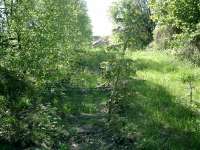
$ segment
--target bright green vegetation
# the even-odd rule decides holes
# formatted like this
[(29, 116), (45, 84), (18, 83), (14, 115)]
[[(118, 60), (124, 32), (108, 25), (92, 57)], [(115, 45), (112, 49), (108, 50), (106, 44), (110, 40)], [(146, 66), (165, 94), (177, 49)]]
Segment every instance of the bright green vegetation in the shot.
[(159, 51), (144, 51), (142, 52), (136, 52), (132, 53), (132, 52), (128, 53), (129, 57), (135, 60), (135, 65), (138, 70), (137, 73), (138, 78), (145, 80), (150, 81), (155, 84), (162, 86), (171, 94), (179, 99), (179, 98), (188, 99), (187, 94), (188, 96), (188, 90), (187, 84), (183, 83), (182, 78), (185, 75), (193, 75), (197, 77), (197, 81), (193, 82), (196, 89), (196, 92), (194, 92), (194, 100), (198, 100), (200, 99), (198, 89), (200, 85), (200, 80), (198, 80), (198, 76), (200, 75), (200, 68), (194, 65), (187, 61), (182, 61), (170, 54), (165, 52)]
[[(126, 145), (130, 149), (184, 149), (198, 149), (200, 145), (200, 135), (199, 131), (200, 127), (199, 122), (200, 122), (199, 111), (200, 94), (198, 90), (200, 87), (200, 81), (196, 81), (194, 84), (195, 87), (194, 98), (198, 103), (191, 103), (188, 95), (189, 91), (187, 84), (183, 83), (181, 79), (183, 75), (190, 74), (199, 75), (200, 69), (196, 67), (188, 62), (180, 61), (173, 56), (164, 52), (154, 51), (141, 51), (131, 52), (129, 51), (125, 57), (134, 61), (134, 68), (137, 70), (136, 75), (132, 74), (128, 80), (127, 88), (128, 96), (124, 101), (126, 102), (126, 108), (120, 115), (115, 118), (116, 123), (114, 129), (109, 129), (106, 122), (106, 113), (104, 112), (106, 101), (109, 95), (105, 92), (89, 91), (81, 95), (74, 94), (77, 98), (72, 98), (70, 108), (76, 108), (70, 111), (73, 115), (76, 111), (76, 115), (72, 117), (69, 124), (71, 125), (73, 142), (84, 149), (110, 149), (108, 148), (125, 149)], [(89, 51), (86, 57), (82, 59), (86, 71), (81, 73), (85, 82), (85, 86), (88, 90), (104, 83), (101, 77), (100, 73), (97, 69), (102, 61), (105, 61), (115, 56), (111, 53), (105, 53), (104, 50), (99, 49)], [(119, 130), (118, 125), (122, 134), (120, 139), (118, 134)], [(117, 144), (115, 143), (116, 138), (120, 142)], [(128, 136), (128, 140), (122, 138)], [(111, 136), (115, 141), (110, 140)], [(80, 86), (83, 82), (79, 82)]]
[[(163, 52), (155, 51), (137, 51), (135, 52), (127, 52), (126, 58), (134, 61), (134, 67), (137, 71), (135, 76), (134, 74), (128, 79), (127, 89), (129, 94), (125, 102), (127, 103), (125, 111), (116, 118), (116, 126), (120, 126), (120, 131), (124, 137), (128, 137), (131, 142), (127, 142), (125, 139), (118, 137), (118, 127), (114, 130), (108, 128), (106, 121), (106, 114), (103, 109), (105, 109), (105, 103), (108, 97), (107, 92), (88, 91), (81, 95), (74, 93), (75, 98), (72, 98), (70, 108), (74, 106), (70, 113), (75, 114), (68, 122), (71, 126), (71, 138), (75, 140), (73, 142), (84, 149), (94, 149), (98, 147), (98, 149), (107, 149), (116, 147), (116, 149), (125, 148), (127, 145), (129, 149), (183, 149), (198, 149), (200, 145), (199, 139), (200, 135), (199, 131), (200, 127), (199, 125), (200, 119), (198, 111), (199, 107), (194, 103), (190, 103), (188, 93), (188, 85), (183, 83), (181, 79), (184, 74), (192, 74), (199, 75), (200, 69), (187, 62), (180, 61), (171, 55)], [(102, 61), (112, 58), (112, 54), (106, 53), (103, 50), (99, 49), (90, 51), (86, 57), (82, 59), (84, 65), (86, 70), (82, 75), (85, 82), (85, 86), (88, 90), (95, 87), (100, 84), (103, 84), (100, 74), (97, 69)], [(200, 94), (198, 90), (200, 86), (200, 81), (196, 81), (194, 85), (196, 89), (194, 93), (194, 100), (199, 103)], [(123, 141), (121, 144), (124, 147), (120, 147), (120, 141), (117, 145), (109, 137)], [(83, 82), (79, 82), (80, 86)], [(89, 140), (92, 143), (88, 144)], [(88, 78), (94, 80), (87, 80)], [(123, 124), (121, 127), (121, 121)]]
[(175, 54), (180, 57), (188, 59), (194, 63), (199, 64), (200, 64), (199, 59), (199, 53), (200, 47), (199, 43), (200, 35), (200, 16), (199, 18), (200, 10), (200, 4), (199, 0), (169, 0), (165, 1), (161, 0), (159, 1), (153, 0), (149, 0), (149, 5), (152, 12), (151, 18), (153, 19), (156, 24), (156, 27), (154, 31), (154, 39), (151, 44), (154, 48), (163, 50), (170, 49)]
[(64, 105), (62, 101), (72, 97), (63, 94), (66, 89), (62, 86), (75, 86), (71, 78), (81, 69), (78, 64), (78, 60), (83, 51), (91, 45), (92, 34), (91, 29), (90, 20), (87, 14), (86, 4), (84, 0), (63, 0), (59, 1), (55, 0), (47, 1), (49, 0), (0, 0), (0, 140), (20, 148), (37, 147), (44, 149), (57, 149), (64, 144), (67, 136), (67, 130), (63, 121), (65, 114), (68, 110), (74, 108), (69, 108)]
[(200, 15), (200, 5), (199, 0), (118, 0), (111, 6), (110, 11), (114, 26), (113, 35), (102, 39), (111, 41), (103, 41), (98, 44), (107, 43), (96, 48), (92, 48), (92, 35), (92, 31), (85, 0), (38, 0), (0, 0), (0, 149), (11, 150), (35, 149), (50, 150), (128, 150), (142, 149), (151, 150), (191, 150), (198, 150), (200, 146), (200, 70), (199, 66), (200, 62)]
[(128, 46), (129, 47), (138, 49), (139, 48), (143, 48), (147, 46), (152, 40), (152, 32), (154, 29), (155, 24), (154, 23), (150, 17), (151, 17), (150, 10), (149, 8), (146, 0), (119, 0), (114, 2), (112, 6), (110, 11), (112, 19), (113, 19), (115, 31), (113, 34), (114, 40), (115, 38), (115, 42), (120, 43), (127, 42)]
[[(190, 103), (188, 94), (189, 92), (187, 84), (183, 83), (181, 79), (183, 75), (190, 74), (199, 75), (200, 69), (196, 67), (188, 62), (180, 61), (173, 56), (164, 52), (154, 51), (145, 51), (127, 52), (126, 58), (134, 61), (134, 69), (136, 69), (136, 76), (133, 72), (128, 81), (127, 87), (128, 97), (124, 100), (126, 103), (126, 109), (118, 116), (116, 116), (116, 126), (110, 129), (107, 123), (107, 114), (105, 113), (106, 107), (106, 102), (109, 97), (109, 92), (96, 89), (94, 88), (106, 82), (101, 78), (101, 71), (97, 69), (100, 65), (101, 62), (106, 61), (113, 58), (115, 53), (107, 53), (102, 49), (96, 49), (87, 51), (85, 57), (82, 57), (80, 61), (84, 69), (77, 75), (82, 78), (76, 82), (78, 88), (70, 90), (63, 86), (65, 92), (61, 94), (66, 98), (64, 102), (68, 114), (72, 114), (65, 119), (69, 133), (68, 143), (70, 147), (76, 146), (83, 149), (107, 149), (111, 148), (120, 149), (125, 149), (126, 145), (130, 149), (187, 149), (197, 149), (200, 145), (199, 139), (200, 135), (199, 131), (200, 127), (199, 125), (200, 119), (198, 111), (199, 107), (194, 103)], [(200, 94), (198, 90), (200, 86), (200, 81), (196, 81), (194, 85), (196, 89), (194, 93), (194, 101), (200, 102)], [(119, 136), (119, 128), (122, 135)], [(77, 78), (75, 75), (73, 79)]]
[[(172, 56), (163, 52), (158, 52), (146, 51), (144, 52), (139, 52), (129, 53), (128, 57), (134, 59), (137, 72), (136, 81), (132, 85), (136, 93), (131, 102), (132, 106), (131, 112), (128, 115), (131, 121), (127, 124), (129, 125), (131, 130), (136, 128), (135, 132), (137, 133), (139, 131), (141, 138), (142, 147), (146, 149), (198, 149), (199, 145), (199, 128), (200, 130), (199, 121), (199, 114), (196, 113), (196, 106), (190, 104), (189, 100), (188, 91), (188, 85), (183, 83), (181, 80), (182, 74), (194, 74), (198, 76), (200, 72), (200, 69), (186, 62), (179, 61)], [(194, 83), (196, 89), (197, 89), (194, 93), (194, 99), (200, 102), (199, 100), (200, 94), (198, 90), (200, 86), (200, 81)]]
[[(199, 75), (200, 69), (187, 62), (180, 61), (171, 55), (164, 52), (154, 51), (138, 51), (134, 52), (128, 51), (125, 57), (134, 61), (134, 69), (136, 69), (136, 75), (133, 73), (128, 79), (127, 90), (129, 94), (125, 102), (127, 102), (125, 112), (116, 117), (116, 126), (119, 126), (122, 134), (119, 138), (118, 127), (115, 129), (110, 129), (106, 121), (107, 115), (105, 112), (106, 106), (106, 102), (109, 96), (109, 92), (96, 89), (94, 88), (105, 82), (101, 75), (101, 71), (98, 69), (101, 62), (106, 61), (113, 58), (115, 53), (106, 53), (103, 49), (89, 50), (85, 53), (85, 57), (81, 57), (80, 61), (82, 65), (82, 70), (74, 77), (76, 87), (74, 89), (66, 87), (66, 84), (60, 85), (52, 96), (56, 97), (63, 101), (64, 111), (69, 115), (62, 121), (66, 125), (65, 129), (69, 132), (63, 147), (78, 147), (84, 149), (124, 149), (127, 145), (129, 149), (197, 149), (200, 145), (199, 139), (200, 137), (199, 131), (200, 127), (199, 125), (200, 119), (197, 106), (189, 102), (187, 84), (184, 84), (181, 79), (184, 74), (192, 74)], [(200, 82), (198, 81), (194, 83), (196, 90), (194, 93), (194, 100), (199, 101), (200, 93), (197, 91), (200, 86)], [(77, 77), (81, 77), (80, 80), (75, 80)], [(121, 127), (121, 121), (123, 125)]]

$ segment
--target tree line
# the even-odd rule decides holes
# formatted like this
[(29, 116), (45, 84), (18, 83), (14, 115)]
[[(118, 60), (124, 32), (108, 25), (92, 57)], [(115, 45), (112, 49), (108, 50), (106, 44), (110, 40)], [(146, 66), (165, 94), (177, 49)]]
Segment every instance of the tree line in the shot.
[(129, 40), (129, 48), (138, 49), (142, 49), (146, 48), (161, 50), (168, 50), (174, 54), (182, 58), (185, 58), (197, 64), (200, 62), (199, 57), (199, 53), (200, 47), (199, 43), (200, 39), (199, 25), (200, 21), (200, 0), (120, 0), (114, 2), (111, 8), (111, 15), (115, 26), (114, 33), (114, 41), (118, 42), (123, 41)]
[(70, 82), (70, 78), (76, 71), (76, 66), (82, 51), (90, 45), (92, 36), (90, 21), (87, 12), (86, 2), (82, 0), (54, 0), (2, 0), (0, 2), (0, 121), (0, 140), (23, 147), (30, 145), (34, 145), (45, 148), (55, 148), (62, 145), (62, 140), (65, 136), (65, 131), (59, 114), (58, 103), (48, 95), (52, 92), (48, 85), (58, 82)]

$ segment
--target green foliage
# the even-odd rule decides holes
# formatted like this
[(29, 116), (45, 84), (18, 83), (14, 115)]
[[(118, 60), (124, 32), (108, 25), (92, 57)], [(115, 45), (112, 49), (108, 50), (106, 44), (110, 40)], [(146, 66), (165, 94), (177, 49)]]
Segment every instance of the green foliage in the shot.
[[(10, 144), (19, 145), (20, 148), (32, 147), (33, 146), (44, 149), (57, 149), (60, 145), (60, 148), (65, 149), (66, 139), (68, 135), (67, 131), (63, 129), (63, 123), (60, 117), (65, 115), (64, 106), (61, 108), (62, 99), (56, 99), (59, 102), (55, 102), (55, 98), (59, 97), (61, 92), (54, 97), (50, 94), (52, 89), (49, 90), (48, 84), (52, 85), (56, 81), (67, 80), (67, 84), (71, 81), (71, 77), (75, 72), (79, 66), (75, 67), (82, 51), (91, 45), (91, 29), (90, 20), (87, 14), (86, 4), (84, 0), (63, 0), (59, 1), (55, 0), (50, 1), (46, 0), (0, 0), (0, 86), (0, 140)], [(41, 94), (44, 90), (45, 92)]]
[(15, 117), (12, 116), (10, 110), (5, 106), (7, 105), (6, 98), (1, 96), (0, 99), (0, 121), (1, 119), (0, 126), (0, 139), (3, 139), (11, 142), (13, 138), (13, 137), (15, 134), (15, 129), (13, 128), (13, 124), (14, 124), (16, 120), (15, 121)]
[(150, 7), (152, 11), (152, 18), (157, 24), (157, 29), (163, 29), (160, 27), (170, 27), (171, 29), (168, 35), (166, 32), (161, 32), (161, 43), (156, 42), (158, 41), (156, 37), (154, 37), (154, 41), (153, 44), (154, 48), (163, 49), (172, 49), (173, 53), (177, 55), (192, 61), (193, 62), (197, 64), (199, 64), (200, 57), (199, 52), (199, 47), (200, 49), (199, 42), (199, 28), (200, 16), (199, 18), (200, 10), (200, 4), (199, 0), (160, 0), (162, 1), (151, 0), (150, 3)]
[(182, 75), (181, 80), (185, 83), (190, 82), (194, 82), (198, 79), (197, 78), (194, 74), (186, 74), (186, 73)]
[(173, 26), (178, 28), (182, 30), (192, 30), (196, 29), (196, 24), (199, 23), (200, 19), (199, 15), (200, 11), (200, 7), (199, 0), (161, 0), (159, 1), (153, 0), (150, 1), (150, 6), (152, 10), (153, 15), (152, 18), (156, 21), (162, 24), (172, 25)]
[[(127, 57), (133, 59), (135, 63), (135, 67), (137, 68), (137, 74), (135, 78), (136, 79), (129, 83), (129, 87), (130, 91), (134, 91), (132, 96), (129, 96), (128, 100), (129, 104), (129, 108), (126, 109), (127, 115), (126, 114), (127, 123), (124, 127), (124, 131), (132, 135), (137, 140), (136, 145), (137, 149), (181, 149), (185, 150), (190, 149), (196, 149), (200, 146), (199, 137), (199, 115), (196, 113), (198, 110), (193, 102), (188, 104), (188, 97), (185, 96), (188, 92), (187, 86), (180, 79), (185, 72), (186, 76), (194, 75), (197, 79), (200, 72), (200, 69), (187, 61), (181, 61), (172, 55), (164, 51), (140, 51), (136, 52), (131, 52), (127, 54)], [(193, 92), (193, 99), (199, 102), (200, 95), (198, 90)], [(195, 79), (193, 85), (199, 90), (200, 85), (200, 81)]]
[[(108, 101), (107, 100), (108, 118), (108, 122), (110, 130), (115, 133), (119, 136), (122, 137), (124, 133), (123, 132), (123, 128), (125, 121), (123, 117), (123, 114), (125, 114), (128, 107), (127, 97), (129, 97), (129, 91), (127, 88), (128, 83), (130, 79), (130, 76), (135, 75), (135, 72), (136, 73), (134, 69), (133, 62), (131, 59), (125, 59), (126, 49), (126, 42), (124, 48), (122, 52), (118, 50), (115, 57), (109, 60), (110, 61), (105, 61), (100, 64), (101, 65), (102, 73), (104, 79), (111, 88), (110, 97)], [(110, 48), (110, 51), (114, 50), (114, 52), (116, 48)]]
[(181, 34), (179, 34), (173, 35), (173, 39), (170, 43), (171, 47), (175, 53), (175, 54), (181, 58), (183, 58), (189, 60), (194, 63), (198, 65), (200, 64), (200, 57), (199, 48), (200, 50), (199, 41), (199, 35), (200, 31), (199, 28), (199, 24), (197, 24), (197, 30), (194, 31), (189, 33), (190, 32), (185, 32)]
[(8, 42), (8, 46), (5, 50), (5, 56), (1, 60), (1, 64), (5, 67), (14, 70), (20, 74), (25, 74), (26, 76), (30, 76), (31, 80), (44, 82), (44, 80), (54, 80), (70, 74), (71, 66), (74, 62), (74, 55), (78, 52), (84, 47), (89, 44), (91, 37), (91, 33), (90, 22), (88, 17), (86, 13), (85, 3), (82, 1), (63, 0), (60, 2), (54, 1), (48, 2), (44, 0), (44, 1), (27, 0), (22, 2), (13, 2), (9, 0), (6, 0), (4, 6), (8, 12), (7, 19), (7, 25), (8, 31), (5, 30)]
[[(35, 144), (36, 146), (41, 147), (48, 149), (52, 149), (55, 146), (57, 146), (63, 142), (65, 142), (66, 139), (69, 134), (64, 128), (64, 126), (62, 123), (61, 119), (58, 115), (57, 112), (57, 108), (55, 108), (47, 104), (46, 106), (44, 105), (40, 105), (38, 106), (24, 118), (22, 125), (21, 123), (21, 127), (24, 131), (25, 130), (24, 134), (30, 133), (24, 137), (25, 138), (20, 140), (28, 141), (28, 140)], [(26, 127), (29, 126), (28, 128)]]
[(1, 97), (0, 102), (0, 117), (1, 121), (0, 126), (0, 139), (6, 141), (10, 142), (12, 144), (20, 143), (19, 147), (26, 147), (27, 145), (31, 145), (37, 147), (47, 149), (51, 149), (56, 146), (57, 146), (65, 141), (63, 140), (68, 137), (68, 132), (65, 130), (60, 118), (57, 113), (57, 109), (49, 105), (44, 105), (40, 104), (33, 109), (34, 108), (29, 108), (23, 111), (22, 111), (16, 115), (12, 114), (12, 110), (8, 108), (6, 104), (6, 99)]
[(147, 2), (146, 0), (140, 1), (142, 0), (121, 0), (115, 3), (114, 3), (112, 7), (111, 8), (111, 16), (115, 25), (114, 34), (115, 40), (119, 43), (123, 42), (128, 40), (128, 47), (133, 48), (143, 48), (149, 44), (151, 42), (152, 38), (152, 33), (154, 26), (154, 24), (150, 18), (150, 11), (148, 7)]
[(191, 73), (184, 73), (181, 78), (182, 82), (186, 84), (188, 84), (188, 88), (189, 94), (188, 94), (190, 98), (190, 101), (192, 104), (193, 100), (193, 95), (195, 87), (194, 84), (197, 80), (198, 82), (198, 78), (197, 75), (195, 75)]
[(119, 80), (122, 81), (126, 80), (130, 75), (130, 74), (134, 74), (135, 70), (133, 68), (134, 64), (133, 66), (133, 62), (132, 60), (116, 59), (115, 60), (111, 60), (108, 62), (103, 62), (101, 63), (101, 67), (103, 70), (103, 76), (105, 80), (110, 81), (111, 81), (111, 85), (113, 85), (115, 81), (116, 80), (112, 80), (118, 76), (119, 72), (120, 69), (120, 73)]
[(154, 31), (153, 32), (153, 39), (154, 39), (152, 43), (149, 46), (153, 48), (155, 48), (161, 50), (166, 49), (170, 47), (170, 42), (172, 39), (173, 34), (174, 32), (172, 27), (165, 25), (157, 25)]
[[(132, 74), (126, 75), (126, 82), (125, 86), (119, 83), (118, 87), (113, 95), (114, 99), (110, 102), (112, 114), (109, 124), (109, 130), (111, 130), (115, 133), (114, 140), (115, 138), (122, 146), (127, 138), (129, 142), (127, 148), (143, 149), (198, 149), (200, 144), (199, 140), (199, 118), (197, 113), (198, 109), (194, 102), (188, 104), (188, 96), (186, 97), (188, 90), (186, 85), (180, 79), (184, 72), (188, 75), (198, 75), (200, 71), (198, 68), (186, 61), (181, 61), (172, 55), (169, 54), (164, 51), (139, 51), (135, 52), (127, 51), (125, 58), (133, 60), (133, 64), (132, 68), (136, 69), (136, 76), (132, 70)], [(193, 93), (193, 100), (199, 100), (200, 96), (198, 91)], [(193, 83), (197, 90), (200, 86), (199, 80), (195, 80)], [(112, 81), (116, 79), (113, 74)], [(188, 138), (190, 142), (185, 142)], [(120, 149), (125, 149), (124, 147)], [(130, 75), (130, 78), (127, 76)]]
[[(185, 84), (179, 80), (182, 72), (192, 72), (183, 77), (183, 81), (187, 83), (194, 82), (196, 87), (200, 86), (199, 82), (192, 74), (200, 71), (192, 65), (178, 61), (174, 57), (158, 52), (131, 52), (126, 50), (133, 47), (142, 48), (151, 41), (154, 24), (150, 18), (150, 11), (145, 0), (121, 0), (113, 5), (111, 11), (113, 19), (117, 27), (115, 34), (118, 40), (117, 46), (106, 50), (84, 51), (90, 46), (91, 34), (90, 21), (88, 17), (85, 2), (81, 0), (51, 0), (5, 0), (0, 4), (7, 11), (0, 12), (0, 21), (3, 25), (0, 29), (0, 103), (0, 141), (3, 141), (3, 148), (7, 148), (4, 143), (22, 149), (77, 149), (187, 149), (199, 149), (199, 124), (198, 107), (192, 103), (187, 107), (185, 98), (181, 98), (185, 93)], [(195, 13), (198, 7), (189, 10), (190, 6), (197, 4), (187, 0), (168, 0), (159, 2), (159, 9), (166, 6), (166, 11), (171, 11), (161, 24), (160, 20), (154, 34), (155, 42), (161, 49), (170, 47), (179, 49), (188, 44), (197, 49), (199, 48), (199, 32), (198, 17)], [(154, 15), (158, 3), (151, 2), (153, 15), (155, 20), (165, 14), (163, 8), (158, 16)], [(193, 98), (199, 100), (199, 92), (190, 92)], [(186, 14), (182, 9), (188, 9), (188, 18), (182, 18)], [(169, 22), (173, 20), (173, 25)]]

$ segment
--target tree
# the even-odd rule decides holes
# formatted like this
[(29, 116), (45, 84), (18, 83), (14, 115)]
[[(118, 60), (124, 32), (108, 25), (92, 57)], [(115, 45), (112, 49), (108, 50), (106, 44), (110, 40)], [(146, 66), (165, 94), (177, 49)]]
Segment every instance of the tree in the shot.
[(122, 41), (128, 41), (128, 47), (141, 48), (145, 47), (152, 39), (152, 33), (154, 26), (154, 24), (150, 18), (150, 9), (148, 8), (147, 1), (145, 0), (121, 0), (119, 1), (114, 3), (112, 7), (111, 8), (111, 14), (113, 21), (115, 24), (114, 34), (115, 34), (119, 42)]
[(150, 0), (150, 5), (152, 12), (152, 17), (154, 20), (155, 21), (160, 24), (169, 24), (183, 31), (190, 30), (190, 31), (194, 31), (196, 28), (197, 23), (199, 23), (200, 21), (200, 16), (199, 18), (200, 10), (200, 1), (198, 0)]
[(8, 0), (4, 0), (3, 4), (6, 11), (6, 19), (7, 23), (5, 28), (6, 30), (6, 38), (7, 44), (5, 52), (6, 56), (1, 59), (1, 65), (2, 65), (11, 70), (14, 70), (20, 74), (27, 75), (32, 77), (36, 80), (48, 80), (61, 78), (70, 72), (70, 67), (74, 60), (73, 56), (89, 42), (91, 38), (91, 33), (90, 22), (86, 12), (85, 5), (84, 1), (78, 0), (63, 0), (58, 2), (54, 0), (52, 1), (43, 0), (39, 1), (35, 0), (26, 0), (20, 1)]
[[(184, 58), (186, 58), (197, 64), (200, 64), (199, 56), (200, 54), (199, 52), (200, 48), (199, 44), (200, 38), (199, 26), (200, 20), (200, 0), (150, 0), (150, 6), (152, 13), (152, 18), (156, 23), (157, 24), (156, 31), (154, 36), (157, 37), (162, 37), (158, 39), (160, 40), (154, 39), (156, 44), (154, 45), (159, 45), (156, 47), (161, 47), (162, 49), (169, 48), (175, 50), (175, 54), (176, 54)], [(163, 41), (164, 44), (160, 44), (161, 42), (159, 41)], [(165, 32), (163, 32), (163, 29), (166, 29)], [(162, 45), (168, 45), (164, 47)], [(170, 34), (165, 34), (168, 32)]]
[(76, 68), (72, 68), (76, 62), (80, 52), (90, 44), (91, 36), (91, 29), (90, 20), (87, 13), (85, 1), (81, 0), (23, 0), (0, 0), (0, 75), (0, 140), (9, 142), (10, 143), (17, 143), (23, 146), (31, 145), (35, 145), (43, 149), (58, 149), (59, 146), (67, 133), (63, 133), (63, 124), (62, 124), (59, 112), (61, 112), (62, 108), (57, 109), (54, 98), (49, 96), (48, 101), (42, 102), (47, 93), (52, 89), (46, 85), (57, 82), (59, 83), (65, 79), (70, 80), (72, 74)]

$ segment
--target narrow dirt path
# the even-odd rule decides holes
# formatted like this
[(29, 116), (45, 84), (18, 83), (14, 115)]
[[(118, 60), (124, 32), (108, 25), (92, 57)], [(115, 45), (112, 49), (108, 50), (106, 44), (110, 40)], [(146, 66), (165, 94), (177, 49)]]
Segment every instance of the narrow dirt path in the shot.
[(107, 127), (106, 126), (106, 113), (88, 114), (81, 113), (83, 114), (72, 116), (68, 120), (71, 125), (72, 125), (75, 130), (75, 131), (74, 135), (70, 138), (70, 149), (73, 150), (100, 150), (111, 149), (113, 146), (112, 136), (111, 136)]

